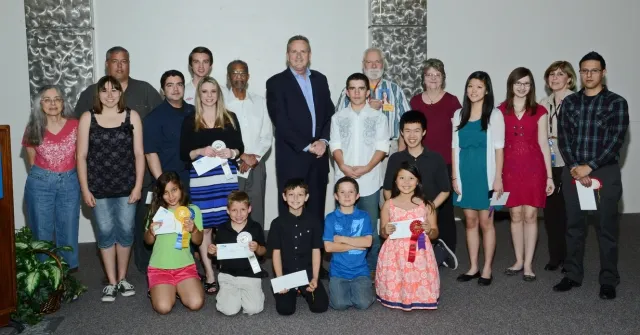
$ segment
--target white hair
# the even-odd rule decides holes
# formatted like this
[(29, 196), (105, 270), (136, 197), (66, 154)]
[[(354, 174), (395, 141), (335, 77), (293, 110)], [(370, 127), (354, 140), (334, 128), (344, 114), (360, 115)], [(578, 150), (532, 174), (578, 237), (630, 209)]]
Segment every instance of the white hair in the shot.
[(386, 68), (386, 61), (384, 53), (380, 48), (374, 47), (370, 47), (365, 50), (363, 54), (363, 64), (364, 64), (366, 57), (370, 52), (377, 52), (379, 55), (382, 61), (383, 70), (387, 69)]

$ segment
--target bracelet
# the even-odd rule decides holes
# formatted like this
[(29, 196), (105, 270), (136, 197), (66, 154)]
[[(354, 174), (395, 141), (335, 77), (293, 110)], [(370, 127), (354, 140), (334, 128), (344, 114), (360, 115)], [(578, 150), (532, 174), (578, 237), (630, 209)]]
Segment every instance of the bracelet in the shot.
[(549, 177), (546, 179), (553, 179), (553, 177)]
[(232, 155), (230, 158), (231, 160), (232, 158), (232, 160), (236, 158), (237, 154), (236, 155), (236, 151), (235, 149), (231, 149)]

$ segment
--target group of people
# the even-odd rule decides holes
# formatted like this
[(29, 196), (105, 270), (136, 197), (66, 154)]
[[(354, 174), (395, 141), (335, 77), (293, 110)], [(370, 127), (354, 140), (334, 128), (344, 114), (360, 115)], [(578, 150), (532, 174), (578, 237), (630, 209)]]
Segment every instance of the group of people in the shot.
[[(613, 299), (619, 279), (617, 264), (618, 203), (622, 192), (618, 162), (629, 122), (627, 101), (605, 87), (606, 64), (601, 55), (591, 51), (579, 61), (582, 90), (575, 92), (579, 80), (570, 62), (556, 61), (544, 72), (545, 86), (552, 94), (537, 102), (534, 76), (527, 68), (515, 68), (507, 79), (507, 98), (496, 107), (490, 75), (482, 71), (473, 72), (466, 81), (462, 103), (446, 90), (446, 71), (439, 59), (427, 59), (422, 72), (424, 91), (408, 101), (399, 85), (384, 77), (384, 52), (373, 47), (364, 51), (362, 71), (349, 76), (336, 106), (331, 99), (326, 76), (310, 68), (311, 48), (308, 38), (296, 35), (286, 45), (287, 68), (266, 81), (266, 99), (248, 91), (249, 65), (237, 59), (227, 65), (226, 87), (210, 76), (214, 57), (207, 47), (196, 47), (188, 56), (190, 80), (177, 70), (166, 71), (160, 78), (162, 98), (152, 85), (129, 77), (129, 52), (118, 46), (106, 52), (106, 76), (83, 91), (73, 111), (57, 86), (44, 86), (38, 95), (23, 137), (31, 168), (25, 188), (28, 221), (36, 238), (74, 247), (72, 252), (60, 252), (71, 268), (78, 268), (78, 223), (81, 198), (94, 212), (97, 240), (108, 283), (103, 289), (102, 302), (136, 294), (126, 277), (132, 245), (137, 269), (147, 274), (150, 300), (157, 313), (169, 313), (177, 299), (193, 311), (202, 307), (205, 294), (217, 294), (216, 308), (226, 315), (259, 313), (264, 307), (263, 279), (266, 273), (251, 258), (214, 261), (220, 244), (246, 242), (255, 259), (271, 254), (275, 277), (305, 270), (310, 284), (275, 294), (277, 312), (286, 316), (295, 312), (297, 295), (305, 298), (312, 312), (349, 308), (367, 309), (377, 298), (385, 307), (407, 310), (437, 308), (440, 288), (438, 266), (457, 268), (454, 205), (463, 209), (470, 268), (456, 279), (464, 283), (476, 278), (479, 286), (492, 284), (492, 263), (496, 243), (492, 201), (507, 195), (515, 262), (503, 272), (511, 277), (520, 273), (526, 282), (537, 279), (532, 264), (538, 232), (537, 211), (542, 207), (549, 244), (549, 261), (544, 270), (563, 269), (565, 276), (553, 290), (564, 291), (582, 285), (586, 216), (578, 201), (578, 186), (597, 191), (597, 232), (601, 251), (600, 298)], [(274, 139), (279, 212), (265, 240), (263, 227), (266, 172), (264, 163)], [(181, 233), (155, 235), (163, 223), (152, 220), (162, 207), (172, 212), (190, 208)], [(325, 217), (325, 200), (331, 155), (334, 164), (336, 209)], [(322, 263), (325, 252), (331, 254), (328, 294), (320, 280), (326, 276)], [(197, 168), (208, 156), (221, 162), (205, 172)], [(409, 225), (411, 237), (396, 237), (403, 223)], [(481, 242), (485, 253), (482, 268), (478, 259)], [(199, 275), (195, 260), (201, 260), (205, 275)]]

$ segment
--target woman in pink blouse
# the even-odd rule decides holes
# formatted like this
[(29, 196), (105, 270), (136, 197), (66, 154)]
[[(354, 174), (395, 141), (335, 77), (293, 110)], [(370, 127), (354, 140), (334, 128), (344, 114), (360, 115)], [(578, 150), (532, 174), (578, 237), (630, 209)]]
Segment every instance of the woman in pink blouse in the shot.
[(76, 269), (78, 265), (78, 233), (80, 209), (80, 189), (76, 169), (76, 142), (78, 121), (72, 118), (73, 111), (65, 101), (59, 87), (47, 85), (40, 89), (31, 112), (22, 143), (26, 148), (30, 168), (25, 187), (25, 198), (27, 210), (27, 222), (37, 240), (55, 240), (57, 246), (71, 246), (73, 251), (59, 251), (71, 269)]

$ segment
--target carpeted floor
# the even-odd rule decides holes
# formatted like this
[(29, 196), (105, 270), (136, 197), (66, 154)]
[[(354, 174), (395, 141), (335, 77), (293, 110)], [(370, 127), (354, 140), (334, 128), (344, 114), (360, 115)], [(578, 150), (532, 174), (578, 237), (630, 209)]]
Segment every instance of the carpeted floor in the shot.
[[(280, 317), (276, 312), (269, 282), (265, 279), (263, 287), (267, 298), (264, 312), (254, 316), (240, 315), (228, 318), (215, 310), (215, 296), (207, 296), (205, 307), (199, 312), (189, 312), (178, 303), (171, 314), (163, 317), (154, 313), (146, 296), (146, 281), (144, 276), (137, 272), (132, 263), (129, 279), (137, 288), (137, 295), (127, 298), (119, 296), (114, 304), (100, 303), (102, 273), (94, 244), (81, 245), (81, 269), (77, 275), (89, 287), (89, 291), (76, 302), (64, 306), (54, 317), (65, 317), (55, 334), (316, 334), (573, 334), (640, 334), (640, 251), (637, 240), (640, 235), (639, 215), (625, 215), (622, 220), (620, 235), (619, 267), (622, 282), (618, 289), (618, 298), (612, 301), (604, 301), (598, 298), (599, 255), (594, 229), (590, 227), (585, 260), (585, 279), (582, 287), (565, 293), (552, 292), (552, 286), (562, 278), (559, 272), (548, 273), (542, 269), (547, 260), (546, 237), (542, 223), (535, 262), (538, 280), (531, 283), (524, 282), (520, 277), (507, 277), (502, 274), (503, 269), (511, 265), (514, 259), (512, 252), (508, 221), (496, 224), (498, 245), (495, 259), (493, 284), (488, 287), (479, 287), (476, 282), (458, 283), (455, 279), (457, 275), (467, 270), (468, 260), (464, 243), (464, 230), (461, 222), (457, 222), (459, 245), (457, 253), (461, 266), (455, 271), (441, 268), (441, 303), (438, 311), (415, 311), (410, 313), (384, 308), (377, 302), (367, 311), (350, 310), (341, 312), (331, 310), (323, 314), (312, 314), (306, 307), (304, 300), (299, 299), (298, 312), (292, 317)], [(8, 333), (6, 327), (0, 334)]]

